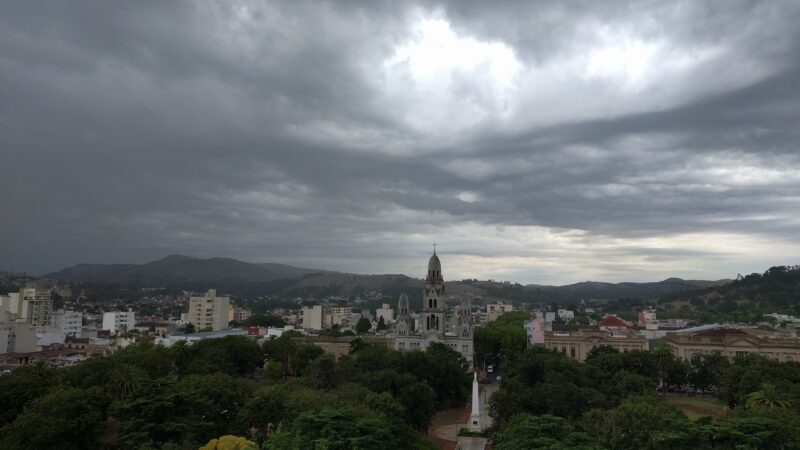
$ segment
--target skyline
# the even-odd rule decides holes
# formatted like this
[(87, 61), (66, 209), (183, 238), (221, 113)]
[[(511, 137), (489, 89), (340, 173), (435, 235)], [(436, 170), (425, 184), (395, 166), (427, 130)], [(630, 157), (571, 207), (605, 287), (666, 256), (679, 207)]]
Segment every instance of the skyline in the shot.
[(80, 263), (143, 263), (174, 254), (268, 262), (354, 273), (402, 273), (418, 278), (435, 241), (449, 280), (473, 278), (556, 285), (585, 281), (656, 281), (671, 277), (714, 280), (798, 263), (800, 230), (800, 7), (797, 2), (623, 2), (552, 4), (509, 3), (501, 9), (478, 2), (331, 4), (304, 2), (109, 3), (80, 1), (43, 3), (13, 2), (0, 7), (0, 167), (5, 195), (0, 196), (0, 269), (42, 274)]

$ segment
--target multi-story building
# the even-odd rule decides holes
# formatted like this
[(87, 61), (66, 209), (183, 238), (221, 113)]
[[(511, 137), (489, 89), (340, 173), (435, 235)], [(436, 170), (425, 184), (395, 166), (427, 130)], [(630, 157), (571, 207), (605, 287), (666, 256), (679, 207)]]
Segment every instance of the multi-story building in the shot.
[(491, 322), (497, 319), (501, 315), (513, 311), (513, 305), (502, 302), (495, 303), (487, 304), (487, 321)]
[(0, 303), (0, 353), (25, 353), (37, 351), (35, 328), (26, 322), (11, 320), (16, 314), (9, 313), (9, 305), (8, 302)]
[(793, 361), (800, 362), (800, 339), (796, 338), (779, 336), (778, 334), (756, 329), (739, 328), (714, 324), (670, 332), (666, 334), (665, 342), (676, 357), (689, 360), (695, 355), (719, 352), (723, 355), (730, 358), (740, 355), (755, 353), (784, 362)]
[(304, 307), (302, 311), (302, 317), (303, 319), (302, 328), (306, 330), (323, 330), (323, 307), (320, 305), (315, 305), (311, 307)]
[(385, 324), (389, 325), (388, 324), (394, 321), (394, 311), (389, 304), (383, 303), (381, 308), (376, 308), (376, 319), (379, 320), (383, 318)]
[(52, 308), (53, 304), (50, 291), (33, 288), (25, 288), (20, 290), (17, 302), (17, 320), (21, 319), (29, 323), (34, 326), (47, 326), (52, 325)]
[(528, 337), (528, 346), (531, 347), (544, 345), (545, 323), (543, 315), (539, 313), (535, 317), (524, 322), (524, 326)]
[(238, 323), (241, 323), (248, 319), (252, 314), (252, 310), (240, 306), (232, 305), (229, 310), (230, 312), (229, 317), (229, 321), (234, 321)]
[(571, 358), (581, 361), (585, 361), (586, 357), (593, 348), (606, 345), (615, 348), (621, 352), (627, 352), (635, 350), (647, 350), (647, 339), (634, 331), (626, 328), (613, 328), (601, 329), (596, 326), (577, 327), (569, 326), (553, 326), (553, 331), (544, 331), (544, 347), (548, 349), (563, 353)]
[(83, 324), (83, 313), (79, 311), (64, 310), (62, 309), (52, 313), (52, 317), (54, 325), (61, 329), (65, 336), (80, 338)]
[(217, 291), (210, 288), (204, 296), (194, 296), (190, 297), (189, 308), (189, 322), (193, 324), (198, 331), (209, 329), (215, 331), (227, 329), (229, 324), (229, 312), (230, 298), (225, 296), (217, 296)]
[(398, 314), (396, 332), (393, 345), (396, 350), (425, 350), (433, 343), (441, 343), (460, 353), (472, 367), (474, 350), (473, 341), (473, 328), (471, 314), (471, 303), (468, 297), (461, 298), (461, 307), (458, 312), (457, 328), (445, 331), (446, 317), (446, 291), (441, 269), (441, 263), (435, 251), (429, 261), (427, 275), (423, 292), (423, 307), (419, 319), (421, 329), (417, 330), (413, 328), (413, 320), (410, 315), (408, 298), (405, 294), (401, 295), (398, 304)]
[(102, 322), (102, 330), (108, 331), (111, 333), (124, 333), (134, 328), (135, 324), (135, 313), (132, 309), (130, 310), (118, 311), (104, 312)]
[(356, 324), (351, 324), (352, 306), (348, 304), (339, 304), (341, 305), (332, 306), (326, 316), (327, 320), (325, 321), (328, 326), (339, 325), (337, 326), (352, 325)]

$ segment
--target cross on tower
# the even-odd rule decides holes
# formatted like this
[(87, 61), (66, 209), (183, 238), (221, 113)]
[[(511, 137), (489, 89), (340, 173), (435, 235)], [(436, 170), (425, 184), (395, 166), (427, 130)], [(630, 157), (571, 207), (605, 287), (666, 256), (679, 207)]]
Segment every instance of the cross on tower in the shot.
[(437, 245), (435, 241), (433, 244), (434, 250), (434, 255), (436, 252), (436, 247)]

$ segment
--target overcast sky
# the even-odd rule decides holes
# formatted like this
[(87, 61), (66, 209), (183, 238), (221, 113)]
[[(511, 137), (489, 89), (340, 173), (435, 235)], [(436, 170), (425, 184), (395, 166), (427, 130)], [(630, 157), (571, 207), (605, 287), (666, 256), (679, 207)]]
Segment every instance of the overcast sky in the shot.
[(438, 242), (445, 278), (491, 278), (529, 283), (560, 284), (586, 280), (649, 281), (672, 277), (715, 279), (800, 262), (800, 1), (471, 2), (413, 2), (83, 1), (0, 1), (0, 270), (47, 272), (80, 262), (141, 263), (175, 253), (204, 257), (221, 256), (362, 273), (423, 274), (434, 241)]

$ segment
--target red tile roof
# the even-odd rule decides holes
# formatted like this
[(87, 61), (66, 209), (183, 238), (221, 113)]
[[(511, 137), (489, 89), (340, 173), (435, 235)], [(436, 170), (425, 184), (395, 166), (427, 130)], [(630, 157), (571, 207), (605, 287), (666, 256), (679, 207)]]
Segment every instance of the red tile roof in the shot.
[(616, 316), (612, 315), (608, 315), (601, 319), (598, 323), (598, 327), (603, 328), (603, 327), (618, 328), (628, 328), (632, 326), (632, 324)]

